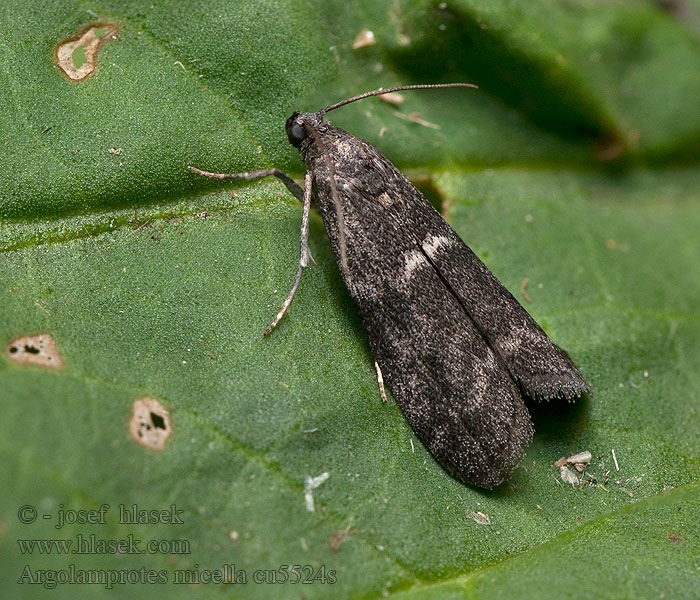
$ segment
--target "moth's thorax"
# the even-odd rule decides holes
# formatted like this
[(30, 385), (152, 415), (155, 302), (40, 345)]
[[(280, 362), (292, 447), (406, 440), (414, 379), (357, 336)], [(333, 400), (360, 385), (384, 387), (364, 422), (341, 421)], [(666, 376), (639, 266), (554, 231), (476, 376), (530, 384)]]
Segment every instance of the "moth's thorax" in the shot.
[(314, 185), (327, 188), (319, 193), (319, 205), (323, 205), (326, 198), (333, 203), (348, 200), (351, 195), (355, 200), (370, 203), (393, 186), (402, 185), (413, 191), (413, 187), (396, 169), (372, 144), (337, 127), (325, 120), (323, 113), (302, 113), (296, 112), (287, 120), (286, 127), (290, 143), (298, 149), (307, 168), (312, 174)]

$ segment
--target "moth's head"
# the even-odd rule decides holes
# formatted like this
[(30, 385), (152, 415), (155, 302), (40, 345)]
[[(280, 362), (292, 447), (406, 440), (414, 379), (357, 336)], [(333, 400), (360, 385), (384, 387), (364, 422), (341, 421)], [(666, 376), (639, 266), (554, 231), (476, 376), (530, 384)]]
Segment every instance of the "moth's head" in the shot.
[(302, 113), (296, 111), (286, 120), (286, 130), (289, 142), (293, 146), (298, 148), (305, 139), (310, 135), (308, 130), (313, 129), (318, 131), (323, 122), (323, 117), (317, 113)]

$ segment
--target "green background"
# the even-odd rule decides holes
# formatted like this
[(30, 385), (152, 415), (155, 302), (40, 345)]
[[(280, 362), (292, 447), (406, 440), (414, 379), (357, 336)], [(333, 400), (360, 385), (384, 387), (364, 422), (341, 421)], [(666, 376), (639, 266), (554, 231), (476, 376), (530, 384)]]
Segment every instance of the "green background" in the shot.
[[(7, 2), (0, 9), (0, 337), (3, 348), (18, 336), (51, 333), (65, 362), (61, 371), (19, 366), (0, 353), (0, 566), (0, 595), (7, 598), (128, 597), (341, 598), (695, 598), (700, 577), (700, 247), (700, 2), (585, 1), (311, 2)], [(300, 179), (303, 165), (286, 140), (284, 121), (294, 109), (313, 110), (380, 85), (472, 81), (481, 89), (407, 92), (400, 108), (373, 98), (332, 112), (332, 122), (373, 142), (441, 208), (450, 223), (579, 366), (596, 396), (573, 405), (530, 405), (537, 433), (521, 465), (509, 481), (491, 493), (466, 486), (448, 476), (418, 441), (393, 402), (380, 402), (369, 347), (335, 263), (318, 214), (312, 215), (311, 248), (319, 266), (308, 269), (290, 313), (268, 339), (261, 336), (290, 287), (297, 263), (301, 207), (277, 181), (223, 184), (192, 175), (186, 165), (231, 172), (275, 165)], [(17, 583), (24, 569), (167, 570), (220, 568), (226, 562), (247, 573), (246, 585), (95, 585), (44, 587)], [(190, 554), (22, 554), (17, 539), (75, 539), (78, 534), (102, 539), (189, 540)], [(54, 67), (55, 46), (95, 23), (115, 23), (120, 33), (100, 49), (94, 75), (72, 83)], [(130, 438), (127, 427), (134, 399), (155, 397), (171, 412), (172, 432), (164, 451), (148, 451)], [(335, 573), (336, 583), (254, 584), (253, 572), (301, 564)], [(116, 507), (135, 503), (143, 509), (182, 509), (183, 524), (120, 525)], [(580, 487), (563, 483), (553, 464), (559, 457), (586, 450), (594, 456)], [(55, 526), (58, 509), (96, 509), (105, 502), (111, 505), (106, 524)], [(316, 512), (305, 510), (304, 479), (326, 472), (330, 476), (315, 492)], [(354, 38), (364, 28), (374, 31), (376, 45), (352, 50)], [(35, 505), (40, 517), (32, 525), (18, 522), (19, 506)], [(414, 111), (439, 130), (401, 119)], [(485, 512), (492, 524), (479, 526), (466, 512)], [(348, 532), (339, 549), (328, 541)]]

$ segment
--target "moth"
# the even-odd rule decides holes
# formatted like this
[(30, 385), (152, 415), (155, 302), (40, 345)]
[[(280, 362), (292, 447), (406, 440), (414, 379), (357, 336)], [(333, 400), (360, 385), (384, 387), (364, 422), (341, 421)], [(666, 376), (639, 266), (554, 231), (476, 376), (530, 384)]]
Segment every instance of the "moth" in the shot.
[(372, 144), (328, 123), (326, 113), (360, 99), (403, 90), (449, 87), (476, 87), (469, 83), (402, 86), (371, 91), (342, 101), (313, 113), (294, 112), (285, 123), (289, 143), (298, 149), (306, 166), (303, 189), (290, 177), (276, 168), (233, 174), (212, 173), (189, 167), (194, 172), (211, 178), (252, 180), (271, 175), (277, 177), (303, 204), (299, 266), (292, 288), (265, 336), (279, 323), (296, 293), (305, 267), (313, 260), (308, 246), (309, 216), (313, 198), (317, 205), (344, 281), (359, 314), (375, 358), (380, 388), (382, 377), (415, 433), (442, 466), (462, 482), (490, 489), (504, 481), (514, 471), (533, 435), (533, 426), (523, 397), (539, 400), (561, 399), (570, 400), (592, 392), (566, 352), (557, 346), (408, 179)]

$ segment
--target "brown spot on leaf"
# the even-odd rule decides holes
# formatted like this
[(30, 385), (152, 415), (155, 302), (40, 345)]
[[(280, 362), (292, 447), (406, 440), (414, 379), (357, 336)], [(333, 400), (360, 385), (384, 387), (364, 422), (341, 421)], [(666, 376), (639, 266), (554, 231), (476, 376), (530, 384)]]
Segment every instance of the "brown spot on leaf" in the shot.
[(683, 540), (683, 536), (678, 533), (673, 533), (668, 535), (668, 539), (672, 542), (678, 544), (680, 544)]
[(118, 27), (110, 23), (89, 26), (83, 30), (76, 36), (60, 43), (55, 49), (55, 62), (64, 75), (73, 81), (79, 81), (84, 79), (94, 72), (96, 65), (97, 52), (103, 43), (112, 39), (118, 32)]
[(606, 247), (611, 250), (619, 250), (625, 252), (629, 250), (629, 246), (623, 243), (619, 243), (612, 239), (608, 239), (606, 242)]
[(328, 544), (330, 549), (334, 552), (339, 551), (342, 546), (346, 541), (349, 535), (356, 533), (357, 530), (348, 525), (345, 529), (339, 530), (331, 534), (328, 539)]
[(33, 336), (24, 336), (16, 339), (9, 344), (6, 348), (6, 354), (14, 361), (21, 364), (28, 364), (41, 366), (58, 369), (62, 366), (62, 361), (55, 342), (52, 336), (48, 334), (40, 334)]
[(332, 551), (337, 552), (345, 542), (348, 534), (347, 530), (339, 530), (330, 535), (328, 541), (329, 546)]
[(155, 450), (162, 450), (171, 433), (171, 425), (168, 411), (157, 400), (147, 397), (135, 400), (132, 406), (132, 412), (129, 424), (129, 432), (135, 441), (147, 448)]
[(619, 138), (611, 136), (604, 137), (598, 141), (597, 156), (601, 162), (609, 162), (620, 156), (624, 152), (625, 148), (622, 142)]

